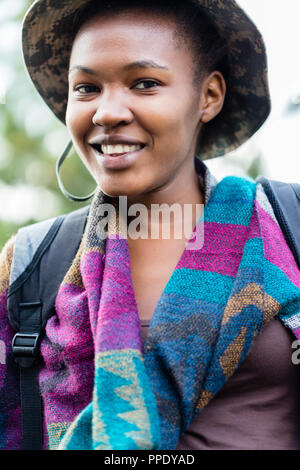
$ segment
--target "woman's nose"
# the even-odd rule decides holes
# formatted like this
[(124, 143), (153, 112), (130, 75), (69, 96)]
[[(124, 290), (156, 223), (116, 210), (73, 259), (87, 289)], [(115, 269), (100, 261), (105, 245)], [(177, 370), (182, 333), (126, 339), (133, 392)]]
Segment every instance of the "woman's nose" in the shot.
[(97, 108), (93, 117), (92, 121), (94, 125), (102, 126), (107, 128), (114, 127), (120, 124), (129, 124), (133, 118), (133, 114), (129, 107), (128, 102), (125, 97), (120, 96), (120, 93), (107, 93), (102, 95), (99, 100)]

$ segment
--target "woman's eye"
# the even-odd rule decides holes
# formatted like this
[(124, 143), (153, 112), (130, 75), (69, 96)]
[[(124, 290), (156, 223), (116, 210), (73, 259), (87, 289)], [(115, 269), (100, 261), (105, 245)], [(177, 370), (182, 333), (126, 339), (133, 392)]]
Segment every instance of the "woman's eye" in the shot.
[(80, 93), (81, 94), (86, 94), (91, 93), (95, 91), (95, 89), (98, 89), (98, 87), (90, 85), (80, 85), (75, 88), (75, 91)]
[(134, 86), (134, 88), (141, 89), (147, 89), (155, 87), (159, 85), (159, 83), (153, 80), (145, 80), (141, 81)]

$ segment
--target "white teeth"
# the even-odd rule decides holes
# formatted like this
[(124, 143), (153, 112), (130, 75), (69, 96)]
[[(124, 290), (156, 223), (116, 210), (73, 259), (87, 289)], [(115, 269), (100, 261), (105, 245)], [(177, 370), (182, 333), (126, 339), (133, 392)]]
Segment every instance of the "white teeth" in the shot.
[(120, 144), (114, 145), (108, 145), (102, 144), (101, 147), (103, 154), (120, 154), (129, 152), (133, 152), (141, 149), (143, 145), (124, 145)]

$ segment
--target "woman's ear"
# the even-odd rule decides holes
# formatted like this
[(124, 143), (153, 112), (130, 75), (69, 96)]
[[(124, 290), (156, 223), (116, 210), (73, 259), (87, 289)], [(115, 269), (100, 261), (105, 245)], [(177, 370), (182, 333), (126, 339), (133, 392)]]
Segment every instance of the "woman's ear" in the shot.
[(214, 71), (203, 81), (201, 95), (201, 123), (206, 123), (210, 121), (219, 114), (222, 109), (224, 103), (226, 92), (226, 84), (223, 76), (219, 71)]

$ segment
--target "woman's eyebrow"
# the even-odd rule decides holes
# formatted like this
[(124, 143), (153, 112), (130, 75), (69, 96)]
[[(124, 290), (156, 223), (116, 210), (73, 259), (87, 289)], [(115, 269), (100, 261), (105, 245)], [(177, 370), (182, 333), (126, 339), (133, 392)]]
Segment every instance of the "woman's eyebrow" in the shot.
[(136, 61), (126, 65), (123, 68), (126, 70), (130, 70), (136, 68), (155, 68), (168, 70), (169, 69), (165, 66), (160, 65), (155, 62), (151, 60), (143, 60), (139, 61)]
[(79, 65), (75, 65), (70, 68), (68, 73), (70, 74), (72, 72), (76, 70), (79, 70), (88, 74), (93, 75), (97, 75), (96, 71), (95, 71), (92, 69)]
[[(138, 68), (155, 68), (160, 69), (169, 70), (166, 66), (160, 65), (157, 63), (151, 60), (142, 60), (140, 61), (136, 61), (125, 65), (123, 68), (126, 71)], [(87, 67), (79, 65), (73, 65), (69, 70), (69, 75), (72, 71), (77, 70), (79, 70), (88, 74), (93, 75), (97, 75), (96, 71)]]

